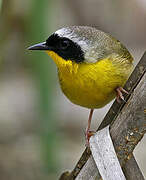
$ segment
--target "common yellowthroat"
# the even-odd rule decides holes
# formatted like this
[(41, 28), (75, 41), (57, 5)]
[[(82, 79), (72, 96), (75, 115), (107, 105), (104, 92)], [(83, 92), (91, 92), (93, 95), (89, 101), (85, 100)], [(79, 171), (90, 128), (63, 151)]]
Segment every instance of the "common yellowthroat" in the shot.
[(44, 50), (54, 61), (58, 69), (58, 75), (61, 88), (63, 92), (70, 101), (75, 104), (91, 109), (89, 114), (88, 125), (86, 131), (86, 136), (87, 142), (89, 142), (90, 132), (90, 127), (92, 115), (95, 108), (101, 108), (111, 101), (113, 98), (117, 97), (117, 100), (123, 99), (122, 93), (128, 93), (122, 88), (129, 76), (133, 68), (133, 58), (126, 48), (119, 41), (107, 34), (95, 28), (84, 26), (71, 26), (69, 27), (61, 28), (51, 35), (49, 37), (45, 42), (34, 45), (28, 48), (30, 50)]

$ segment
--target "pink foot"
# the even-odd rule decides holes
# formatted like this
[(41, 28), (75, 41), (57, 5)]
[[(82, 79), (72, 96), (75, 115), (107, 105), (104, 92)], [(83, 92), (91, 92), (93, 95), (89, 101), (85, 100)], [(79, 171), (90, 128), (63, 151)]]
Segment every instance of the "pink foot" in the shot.
[(85, 133), (86, 137), (86, 147), (89, 147), (89, 141), (90, 137), (94, 135), (95, 133), (95, 131), (92, 131), (88, 129), (86, 131), (86, 135)]
[(126, 90), (121, 87), (118, 87), (116, 90), (117, 94), (116, 99), (119, 104), (121, 101), (121, 100), (125, 101), (123, 95), (123, 93), (129, 94)]

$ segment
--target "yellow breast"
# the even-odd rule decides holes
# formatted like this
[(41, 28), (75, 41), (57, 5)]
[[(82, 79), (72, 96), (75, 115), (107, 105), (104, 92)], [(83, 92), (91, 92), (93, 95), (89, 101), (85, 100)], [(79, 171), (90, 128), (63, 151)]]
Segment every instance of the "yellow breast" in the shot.
[(61, 88), (64, 94), (67, 96), (70, 101), (81, 106), (89, 108), (98, 108), (102, 107), (111, 101), (115, 96), (115, 89), (120, 86), (123, 86), (127, 79), (132, 69), (132, 65), (133, 64), (128, 61), (124, 60), (119, 61), (112, 59), (109, 58), (98, 61), (95, 63), (82, 63), (78, 64), (69, 60), (68, 61), (64, 60), (55, 53), (52, 51), (48, 51), (50, 52), (47, 52), (52, 58), (56, 64), (58, 68), (59, 81), (60, 81)]

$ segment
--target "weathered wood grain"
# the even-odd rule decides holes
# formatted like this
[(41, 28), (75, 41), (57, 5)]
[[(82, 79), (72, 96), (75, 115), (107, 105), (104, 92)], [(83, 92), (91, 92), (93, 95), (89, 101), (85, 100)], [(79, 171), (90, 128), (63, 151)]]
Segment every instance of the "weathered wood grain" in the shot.
[(110, 134), (109, 129), (109, 125), (104, 128), (96, 132), (90, 139), (90, 147), (92, 154), (93, 157), (97, 167), (101, 175), (104, 180), (126, 180), (126, 179), (121, 168), (119, 161), (116, 154), (112, 140)]
[(132, 155), (130, 160), (127, 161), (125, 165), (124, 167), (123, 165), (123, 171), (125, 175), (126, 173), (126, 176), (127, 180), (135, 180), (133, 179), (138, 180), (144, 180), (145, 179), (142, 173), (141, 172), (140, 168), (139, 168), (133, 155)]
[(128, 101), (125, 105), (120, 113), (114, 122), (112, 123), (110, 131), (113, 142), (115, 147), (117, 151), (117, 155), (120, 161), (121, 165), (122, 165), (129, 159), (130, 159), (131, 154), (139, 141), (140, 141), (146, 131), (146, 115), (145, 111), (146, 105), (146, 72), (143, 77), (139, 83)]
[(92, 156), (90, 156), (90, 157), (87, 161), (86, 163), (81, 170), (79, 174), (75, 179), (78, 180), (95, 180), (95, 178), (96, 178), (98, 174), (96, 173), (98, 173), (97, 168), (97, 167), (94, 160)]

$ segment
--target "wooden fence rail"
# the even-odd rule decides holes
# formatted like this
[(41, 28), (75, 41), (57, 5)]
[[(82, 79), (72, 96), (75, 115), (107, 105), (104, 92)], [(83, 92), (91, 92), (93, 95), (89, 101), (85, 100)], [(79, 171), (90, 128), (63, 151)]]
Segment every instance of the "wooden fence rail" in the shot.
[[(146, 131), (146, 73), (145, 75), (146, 69), (146, 51), (131, 75), (124, 88), (130, 93), (124, 97), (127, 103), (123, 102), (119, 104), (115, 101), (102, 122), (98, 129), (99, 130), (105, 127), (110, 124), (110, 134), (121, 166), (123, 170), (125, 176), (127, 180), (145, 180), (137, 164), (133, 155), (133, 151), (138, 143), (142, 138)], [(98, 169), (91, 154), (90, 148), (86, 148), (77, 164), (71, 173), (66, 172), (61, 175), (60, 180), (87, 180), (94, 179), (98, 180), (102, 179)]]

